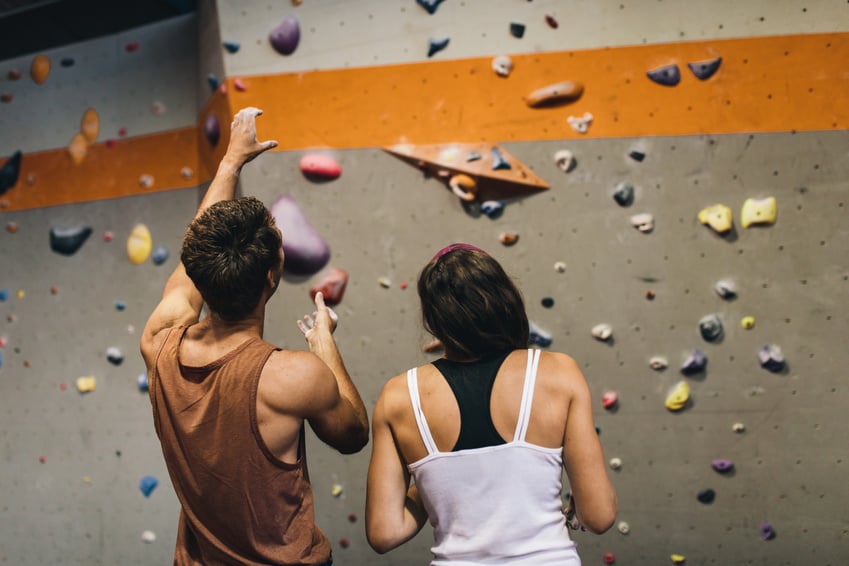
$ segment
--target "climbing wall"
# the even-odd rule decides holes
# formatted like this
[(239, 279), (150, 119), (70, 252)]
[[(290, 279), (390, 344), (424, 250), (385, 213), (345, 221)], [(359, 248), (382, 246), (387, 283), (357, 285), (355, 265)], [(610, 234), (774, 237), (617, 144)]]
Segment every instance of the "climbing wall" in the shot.
[[(411, 2), (265, 2), (200, 2), (196, 35), (180, 34), (201, 47), (175, 71), (158, 58), (141, 67), (159, 76), (186, 78), (163, 117), (149, 113), (158, 80), (140, 81), (138, 98), (120, 103), (120, 113), (139, 115), (137, 127), (154, 136), (184, 131), (213, 111), (223, 116), (247, 103), (261, 107), (260, 138), (278, 138), (282, 148), (246, 166), (240, 188), (270, 204), (288, 194), (332, 251), (329, 263), (314, 276), (289, 276), (269, 307), (266, 339), (289, 348), (305, 347), (294, 320), (310, 310), (309, 289), (333, 266), (349, 272), (337, 337), (347, 365), (371, 410), (386, 379), (428, 359), (415, 292), (416, 274), (437, 249), (455, 240), (473, 243), (492, 253), (518, 281), (526, 299), (529, 316), (552, 349), (574, 355), (590, 381), (605, 457), (619, 462), (610, 472), (620, 500), (616, 526), (603, 536), (575, 533), (584, 564), (600, 564), (610, 552), (618, 564), (663, 565), (679, 554), (690, 564), (844, 564), (849, 558), (848, 498), (844, 483), (849, 425), (841, 415), (849, 396), (842, 370), (849, 362), (843, 338), (849, 329), (845, 305), (849, 282), (847, 90), (829, 49), (846, 53), (847, 4), (837, 1), (680, 3), (500, 1), (481, 3), (445, 0), (432, 15)], [(0, 437), (2, 505), (1, 559), (10, 563), (163, 564), (171, 559), (178, 509), (154, 434), (146, 397), (136, 383), (144, 368), (135, 348), (140, 330), (176, 260), (181, 234), (197, 203), (196, 190), (166, 190), (204, 182), (203, 176), (159, 182), (192, 160), (179, 154), (157, 173), (153, 195), (136, 188), (143, 166), (129, 174), (136, 196), (46, 208), (18, 206), (20, 185), (8, 193), (0, 237), (0, 297)], [(341, 457), (309, 435), (309, 458), (319, 522), (331, 540), (338, 564), (423, 564), (429, 559), (430, 528), (400, 549), (379, 557), (365, 543), (363, 516), (367, 452)], [(391, 145), (461, 142), (494, 143), (550, 186), (506, 201), (500, 216), (489, 217), (476, 205), (463, 207), (438, 175), (429, 175), (382, 149)], [(62, 111), (62, 89), (34, 91), (68, 124), (59, 135), (17, 145), (4, 135), (1, 154), (62, 149), (79, 126), (79, 116), (93, 101)], [(583, 80), (586, 92), (576, 103), (528, 111), (521, 96), (552, 80)], [(124, 247), (131, 230), (139, 222), (171, 253), (162, 265), (129, 263)], [(49, 228), (91, 226), (94, 232), (76, 254), (66, 257), (49, 250)], [(280, 55), (268, 45), (268, 32), (288, 16), (298, 19), (302, 38), (292, 55)], [(337, 180), (316, 182), (298, 169), (302, 156), (317, 153), (336, 160), (343, 172)], [(778, 202), (775, 223), (743, 228), (743, 203), (772, 196)], [(44, 135), (14, 112), (29, 100), (17, 94), (11, 106), (0, 106), (0, 120), (21, 138)], [(718, 203), (730, 207), (733, 228), (722, 235), (698, 220), (699, 212)], [(715, 77), (700, 83), (686, 66), (698, 56), (725, 56)], [(675, 61), (682, 79), (674, 88), (651, 83), (645, 71)], [(513, 56), (515, 73), (495, 83), (489, 60), (500, 53)], [(775, 371), (764, 368), (757, 357), (764, 346), (779, 346), (786, 363)], [(691, 390), (683, 409), (669, 411), (666, 398), (681, 381)], [(705, 340), (698, 323), (714, 314), (724, 327), (720, 338)], [(705, 370), (685, 375), (680, 367), (698, 350), (708, 358)], [(585, 135), (570, 129), (568, 115), (595, 114)], [(179, 21), (146, 29), (141, 46), (181, 25)], [(230, 80), (207, 106), (209, 74)], [(180, 103), (188, 110), (170, 126), (154, 125)], [(633, 186), (633, 199), (621, 206), (613, 197), (622, 182)], [(571, 151), (575, 164), (565, 173), (553, 159), (562, 149)], [(652, 214), (652, 231), (634, 228), (633, 215)], [(226, 128), (216, 149), (197, 141), (201, 158), (223, 151)], [(75, 379), (95, 376), (96, 390), (80, 394)], [(722, 298), (714, 288), (720, 280), (734, 287), (736, 298)], [(101, 115), (104, 132), (117, 132), (124, 123)], [(823, 61), (800, 84), (798, 71), (814, 60)], [(447, 46), (428, 57), (429, 39), (447, 39)], [(137, 38), (123, 36), (108, 41), (116, 52)], [(382, 96), (392, 88), (404, 90), (403, 105)], [(220, 40), (239, 45), (235, 52), (209, 50)], [(146, 497), (139, 484), (148, 475), (159, 481)], [(600, 341), (591, 330), (608, 324), (612, 336)], [(110, 346), (124, 354), (119, 366), (106, 359)], [(711, 467), (716, 459), (734, 463), (722, 474)], [(511, 22), (526, 25), (522, 38), (510, 33)], [(666, 369), (650, 368), (652, 357), (666, 358)], [(502, 245), (501, 234), (519, 235), (514, 245)], [(27, 69), (28, 59), (1, 66)]]

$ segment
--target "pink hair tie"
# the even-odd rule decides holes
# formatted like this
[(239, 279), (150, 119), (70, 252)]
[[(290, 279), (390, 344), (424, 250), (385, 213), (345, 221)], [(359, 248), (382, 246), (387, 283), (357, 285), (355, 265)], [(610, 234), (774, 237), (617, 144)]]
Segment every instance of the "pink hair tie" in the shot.
[(464, 243), (452, 243), (438, 251), (431, 260), (432, 263), (448, 253), (457, 250), (463, 250), (474, 251), (482, 253), (488, 255), (485, 251), (473, 245)]

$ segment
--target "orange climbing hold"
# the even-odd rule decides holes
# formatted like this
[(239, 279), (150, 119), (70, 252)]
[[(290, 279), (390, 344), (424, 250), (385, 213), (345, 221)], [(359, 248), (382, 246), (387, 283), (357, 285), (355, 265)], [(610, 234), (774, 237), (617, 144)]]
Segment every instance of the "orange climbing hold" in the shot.
[(99, 118), (97, 113), (94, 109), (90, 108), (84, 112), (81, 122), (81, 127), (80, 131), (89, 144), (94, 143), (99, 133)]
[(88, 143), (85, 135), (77, 132), (71, 140), (67, 148), (68, 154), (75, 165), (81, 164), (87, 153), (88, 147)]
[(43, 55), (37, 55), (32, 62), (30, 71), (31, 77), (35, 83), (39, 85), (43, 84), (46, 80), (50, 71), (51, 65), (49, 58)]

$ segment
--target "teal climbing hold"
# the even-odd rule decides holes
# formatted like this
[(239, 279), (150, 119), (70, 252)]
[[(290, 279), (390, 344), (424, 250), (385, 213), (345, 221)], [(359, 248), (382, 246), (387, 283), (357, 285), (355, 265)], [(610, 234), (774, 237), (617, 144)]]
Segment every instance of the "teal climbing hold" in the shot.
[(145, 497), (149, 497), (150, 495), (157, 486), (159, 482), (157, 478), (153, 476), (148, 475), (143, 477), (140, 482), (140, 489)]

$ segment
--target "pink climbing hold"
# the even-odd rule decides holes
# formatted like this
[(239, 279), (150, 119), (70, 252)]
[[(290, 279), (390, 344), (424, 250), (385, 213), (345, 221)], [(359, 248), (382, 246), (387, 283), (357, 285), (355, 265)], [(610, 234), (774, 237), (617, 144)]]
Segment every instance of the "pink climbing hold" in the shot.
[(617, 392), (611, 390), (605, 392), (602, 397), (602, 404), (604, 408), (610, 410), (615, 408), (618, 402), (618, 396)]
[(237, 78), (233, 81), (234, 88), (238, 91), (243, 92), (247, 90), (247, 88), (245, 84), (241, 79)]
[(300, 170), (307, 178), (317, 180), (332, 180), (338, 178), (341, 174), (341, 167), (337, 161), (328, 155), (314, 153), (305, 155), (300, 159)]
[(317, 293), (321, 291), (327, 305), (334, 306), (340, 303), (343, 297), (348, 280), (348, 275), (347, 271), (337, 268), (333, 268), (314, 286), (310, 290), (310, 297), (314, 300)]

